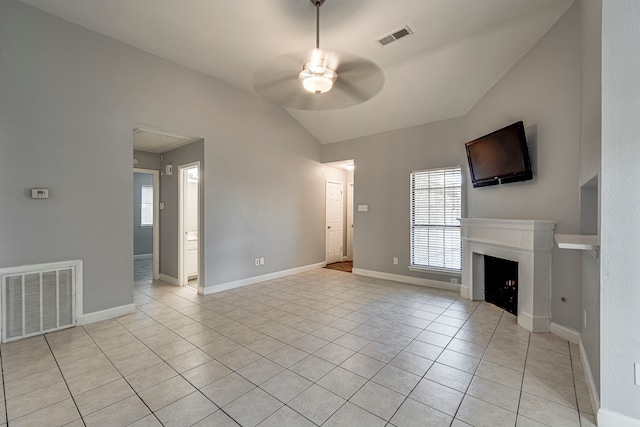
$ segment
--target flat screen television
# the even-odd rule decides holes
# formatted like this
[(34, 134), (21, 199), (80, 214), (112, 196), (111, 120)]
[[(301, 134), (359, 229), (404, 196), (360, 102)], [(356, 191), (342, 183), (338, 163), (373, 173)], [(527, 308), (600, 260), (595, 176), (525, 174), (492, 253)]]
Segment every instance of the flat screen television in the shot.
[(523, 122), (519, 121), (482, 137), (466, 143), (466, 148), (471, 180), (474, 187), (479, 187), (521, 181), (531, 180), (533, 176), (528, 148), (525, 135)]

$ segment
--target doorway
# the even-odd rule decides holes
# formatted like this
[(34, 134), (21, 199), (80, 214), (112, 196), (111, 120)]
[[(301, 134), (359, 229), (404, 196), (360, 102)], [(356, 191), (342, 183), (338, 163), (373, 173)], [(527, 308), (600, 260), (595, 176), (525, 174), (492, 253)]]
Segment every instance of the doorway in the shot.
[(345, 160), (325, 163), (326, 202), (325, 257), (327, 268), (343, 271), (351, 272), (353, 267), (354, 251), (353, 243), (354, 233), (354, 176), (355, 164), (354, 160)]
[(188, 286), (197, 291), (198, 287), (199, 273), (199, 241), (200, 239), (198, 226), (199, 222), (199, 185), (200, 179), (199, 175), (200, 165), (200, 161), (179, 166), (179, 192), (178, 192), (179, 204), (179, 286)]
[(343, 183), (335, 181), (326, 181), (326, 263), (329, 264), (342, 261), (343, 255)]
[(147, 169), (133, 168), (133, 214), (134, 282), (156, 280), (159, 275), (159, 181), (159, 171)]

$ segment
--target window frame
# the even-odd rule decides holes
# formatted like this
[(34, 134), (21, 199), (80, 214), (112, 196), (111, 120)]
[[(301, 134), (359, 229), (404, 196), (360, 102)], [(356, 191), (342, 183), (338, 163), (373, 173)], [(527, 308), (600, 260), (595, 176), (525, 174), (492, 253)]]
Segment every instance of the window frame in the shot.
[[(143, 184), (140, 191), (140, 220), (139, 224), (140, 228), (153, 227), (155, 219), (154, 216), (154, 192), (153, 185)], [(145, 221), (149, 215), (150, 217), (150, 222)], [(147, 201), (147, 197), (151, 197), (151, 202)], [(145, 189), (147, 193), (145, 198)]]
[[(410, 175), (410, 264), (408, 268), (412, 271), (431, 271), (456, 276), (461, 275), (462, 267), (462, 247), (461, 228), (458, 219), (463, 216), (464, 202), (463, 197), (464, 180), (463, 169), (460, 165), (412, 171)], [(444, 174), (442, 187), (433, 187), (429, 184), (427, 188), (422, 188), (430, 193), (426, 198), (432, 198), (434, 190), (441, 189), (441, 195), (442, 209), (435, 209), (435, 213), (441, 215), (442, 221), (423, 223), (416, 220), (416, 176), (431, 174)], [(431, 252), (428, 244), (415, 242), (421, 238), (425, 239), (425, 235), (417, 236), (417, 230), (429, 230), (441, 229), (443, 242)], [(446, 189), (451, 189), (459, 195), (454, 201), (453, 212), (447, 206), (448, 197)], [(453, 171), (458, 174), (459, 183), (455, 185), (447, 185), (445, 176)], [(446, 230), (457, 230), (457, 246), (450, 245), (450, 238), (446, 238)], [(431, 216), (433, 210), (429, 207), (421, 208), (421, 215)], [(426, 263), (420, 263), (419, 257), (427, 257)], [(439, 256), (442, 262), (434, 262)], [(454, 248), (456, 257), (451, 258)], [(419, 247), (423, 251), (416, 251)]]

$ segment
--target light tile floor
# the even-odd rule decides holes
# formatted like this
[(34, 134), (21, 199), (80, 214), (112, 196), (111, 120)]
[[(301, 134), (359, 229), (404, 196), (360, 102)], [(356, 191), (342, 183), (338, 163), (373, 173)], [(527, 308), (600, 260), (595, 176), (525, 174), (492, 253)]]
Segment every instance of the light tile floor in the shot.
[(137, 312), (119, 318), (8, 343), (0, 347), (4, 381), (2, 417), (12, 426), (237, 426), (457, 426), (594, 426), (594, 422), (578, 347), (550, 334), (531, 334), (518, 326), (513, 316), (491, 305), (462, 299), (453, 292), (390, 282), (324, 269), (317, 270), (203, 297), (189, 289), (144, 281), (136, 282), (134, 293)]

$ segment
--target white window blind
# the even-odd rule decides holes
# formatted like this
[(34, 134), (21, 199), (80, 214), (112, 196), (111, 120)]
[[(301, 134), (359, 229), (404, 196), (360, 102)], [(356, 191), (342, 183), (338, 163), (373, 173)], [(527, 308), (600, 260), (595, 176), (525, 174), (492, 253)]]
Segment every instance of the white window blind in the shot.
[(457, 166), (423, 171), (415, 171), (411, 173), (411, 265), (415, 267), (422, 267), (431, 269), (461, 271), (461, 243), (459, 218), (462, 212), (462, 174), (461, 167)]
[(153, 186), (149, 185), (141, 185), (141, 211), (140, 226), (153, 226)]

